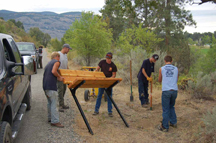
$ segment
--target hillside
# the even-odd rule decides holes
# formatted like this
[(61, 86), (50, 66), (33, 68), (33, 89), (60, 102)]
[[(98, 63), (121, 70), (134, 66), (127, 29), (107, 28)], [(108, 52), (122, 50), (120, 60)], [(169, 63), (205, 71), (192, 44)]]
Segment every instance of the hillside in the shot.
[(31, 27), (39, 27), (41, 31), (45, 32), (43, 33), (48, 33), (52, 38), (56, 38), (61, 39), (63, 36), (65, 32), (76, 18), (79, 19), (81, 15), (81, 12), (70, 12), (59, 14), (52, 12), (47, 11), (43, 12), (16, 12), (4, 10), (0, 10), (0, 17), (3, 17), (5, 21), (9, 20), (10, 19), (14, 19), (17, 21), (21, 21), (23, 24), (26, 32), (28, 32)]

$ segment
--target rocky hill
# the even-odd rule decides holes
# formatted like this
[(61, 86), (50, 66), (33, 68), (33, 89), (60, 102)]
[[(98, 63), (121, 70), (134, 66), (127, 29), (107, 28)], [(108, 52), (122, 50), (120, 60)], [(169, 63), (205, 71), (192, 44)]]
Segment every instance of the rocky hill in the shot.
[(9, 20), (10, 19), (14, 19), (17, 21), (21, 21), (23, 24), (26, 32), (28, 32), (30, 28), (35, 27), (39, 27), (41, 31), (45, 32), (43, 33), (48, 33), (52, 38), (56, 38), (61, 39), (63, 36), (66, 30), (69, 29), (70, 26), (75, 19), (79, 19), (81, 15), (81, 12), (70, 12), (58, 14), (56, 13), (47, 11), (43, 12), (16, 12), (4, 10), (0, 10), (0, 17), (3, 17), (5, 21)]

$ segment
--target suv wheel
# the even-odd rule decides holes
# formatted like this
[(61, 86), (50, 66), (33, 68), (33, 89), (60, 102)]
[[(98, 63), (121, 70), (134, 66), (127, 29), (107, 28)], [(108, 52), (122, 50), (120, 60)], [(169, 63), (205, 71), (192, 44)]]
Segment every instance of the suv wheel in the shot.
[[(23, 100), (24, 101), (22, 102), (27, 104), (27, 106), (26, 110), (30, 110), (31, 108), (31, 84), (29, 84), (29, 86), (25, 94), (25, 96)], [(31, 82), (31, 81), (30, 80), (30, 82)]]
[(12, 134), (11, 127), (9, 123), (5, 121), (4, 120), (1, 124), (0, 140), (1, 143), (12, 143)]

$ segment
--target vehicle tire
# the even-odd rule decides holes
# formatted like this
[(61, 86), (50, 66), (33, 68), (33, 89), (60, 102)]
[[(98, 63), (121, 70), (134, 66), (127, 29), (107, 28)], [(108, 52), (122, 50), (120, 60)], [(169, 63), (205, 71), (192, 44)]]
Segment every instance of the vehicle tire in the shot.
[(84, 99), (85, 101), (89, 101), (90, 95), (90, 91), (89, 90), (85, 90), (84, 95)]
[[(31, 84), (29, 84), (29, 86), (25, 94), (23, 101), (23, 103), (26, 103), (27, 105), (26, 111), (27, 109), (27, 111), (31, 109)], [(30, 80), (30, 82), (31, 82), (31, 81)]]
[(5, 121), (4, 120), (1, 124), (0, 140), (0, 143), (12, 143), (12, 134), (11, 127), (9, 123)]
[(106, 91), (104, 91), (104, 101), (107, 102), (107, 97), (108, 99)]

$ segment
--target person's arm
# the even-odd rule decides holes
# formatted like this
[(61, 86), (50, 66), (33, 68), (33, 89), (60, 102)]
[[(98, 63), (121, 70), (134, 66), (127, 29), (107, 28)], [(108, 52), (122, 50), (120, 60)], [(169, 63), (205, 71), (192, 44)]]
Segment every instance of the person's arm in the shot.
[(146, 78), (147, 80), (149, 78), (147, 74), (146, 73), (144, 68), (142, 68), (142, 72), (143, 74)]
[(95, 71), (99, 71), (100, 70), (100, 66), (98, 66), (95, 70)]
[(112, 72), (112, 76), (109, 78), (115, 78), (116, 76), (116, 72)]
[(56, 76), (59, 81), (63, 81), (63, 77), (59, 75), (61, 74), (58, 73), (58, 69), (60, 65), (60, 62), (56, 62), (53, 67), (52, 70), (53, 75)]
[(159, 70), (159, 74), (158, 81), (161, 82), (162, 82), (162, 78), (161, 67)]

